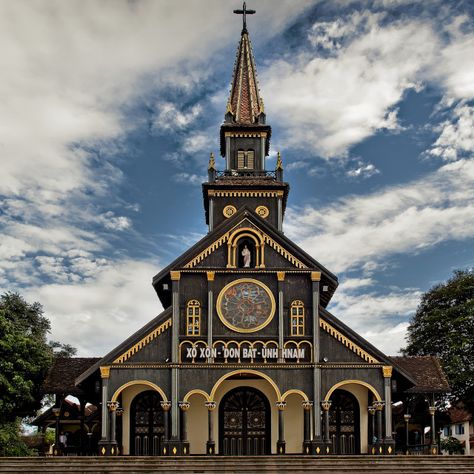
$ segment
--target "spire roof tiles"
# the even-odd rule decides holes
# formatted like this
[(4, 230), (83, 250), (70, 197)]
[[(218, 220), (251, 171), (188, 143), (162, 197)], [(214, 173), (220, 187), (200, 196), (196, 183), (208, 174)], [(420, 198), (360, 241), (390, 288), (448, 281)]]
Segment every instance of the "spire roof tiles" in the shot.
[(253, 54), (250, 40), (247, 31), (243, 30), (239, 44), (233, 74), (230, 94), (227, 106), (227, 113), (232, 114), (234, 122), (240, 124), (253, 124), (258, 123), (258, 118), (260, 114), (264, 112), (263, 101), (260, 96), (258, 85), (255, 61)]

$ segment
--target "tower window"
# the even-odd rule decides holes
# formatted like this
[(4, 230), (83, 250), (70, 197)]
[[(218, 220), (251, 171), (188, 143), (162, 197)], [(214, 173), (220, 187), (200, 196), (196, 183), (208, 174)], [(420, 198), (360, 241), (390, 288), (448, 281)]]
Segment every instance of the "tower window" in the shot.
[(237, 155), (237, 167), (239, 170), (242, 169), (254, 169), (255, 165), (255, 154), (254, 150), (248, 150), (246, 151), (242, 150), (238, 150)]
[(290, 314), (290, 328), (291, 336), (300, 336), (304, 335), (304, 306), (303, 302), (299, 300), (296, 300), (291, 303)]
[(187, 317), (186, 334), (189, 336), (200, 336), (201, 314), (201, 307), (199, 301), (195, 300), (190, 300), (187, 304)]

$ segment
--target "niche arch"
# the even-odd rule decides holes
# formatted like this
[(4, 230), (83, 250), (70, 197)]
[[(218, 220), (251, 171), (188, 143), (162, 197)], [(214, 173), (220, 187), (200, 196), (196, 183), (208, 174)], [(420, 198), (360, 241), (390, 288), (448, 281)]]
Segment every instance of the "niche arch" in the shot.
[(250, 246), (253, 248), (248, 248), (250, 251), (250, 266), (247, 268), (265, 268), (264, 259), (264, 251), (265, 245), (263, 237), (259, 232), (252, 228), (247, 227), (238, 229), (229, 236), (228, 244), (228, 259), (227, 268), (245, 268), (241, 256), (244, 245)]

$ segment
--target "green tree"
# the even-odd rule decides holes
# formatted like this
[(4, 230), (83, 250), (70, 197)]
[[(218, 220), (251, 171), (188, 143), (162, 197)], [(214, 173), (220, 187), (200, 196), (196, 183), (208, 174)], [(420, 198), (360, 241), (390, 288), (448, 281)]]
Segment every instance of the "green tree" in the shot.
[(438, 284), (424, 294), (408, 329), (408, 346), (402, 351), (407, 355), (434, 355), (438, 357), (445, 372), (452, 390), (450, 397), (451, 404), (461, 400), (472, 412), (474, 408), (474, 270), (457, 270), (446, 283)]
[(41, 385), (52, 362), (53, 352), (47, 341), (47, 334), (50, 328), (50, 323), (43, 315), (43, 311), (41, 305), (37, 303), (29, 304), (18, 293), (5, 293), (0, 298), (0, 455), (12, 455), (25, 454), (29, 451), (20, 439), (20, 423), (22, 418), (34, 415), (41, 405)]

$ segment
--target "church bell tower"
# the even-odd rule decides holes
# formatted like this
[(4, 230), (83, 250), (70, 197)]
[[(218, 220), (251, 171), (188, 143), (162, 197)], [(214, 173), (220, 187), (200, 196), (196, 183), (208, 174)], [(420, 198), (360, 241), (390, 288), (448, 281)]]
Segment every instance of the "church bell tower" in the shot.
[(260, 94), (254, 57), (250, 40), (246, 25), (246, 15), (255, 12), (245, 8), (233, 12), (243, 15), (243, 27), (238, 47), (224, 121), (220, 129), (220, 153), (224, 160), (223, 167), (219, 171), (214, 157), (211, 153), (208, 170), (208, 182), (203, 184), (203, 189), (206, 220), (210, 233), (217, 226), (246, 206), (249, 212), (254, 212), (281, 232), (283, 219), (289, 187), (283, 180), (283, 168), (279, 152), (275, 169), (268, 171), (265, 166), (270, 150), (271, 127), (266, 122), (263, 99)]

